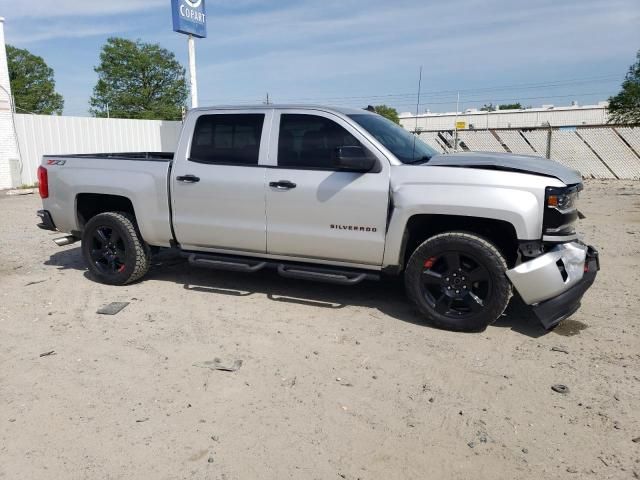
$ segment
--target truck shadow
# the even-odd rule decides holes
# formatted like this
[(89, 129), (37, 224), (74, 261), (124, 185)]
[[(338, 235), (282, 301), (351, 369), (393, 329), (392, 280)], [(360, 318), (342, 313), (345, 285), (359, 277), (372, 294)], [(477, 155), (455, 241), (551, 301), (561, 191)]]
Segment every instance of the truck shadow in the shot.
[[(298, 281), (281, 277), (271, 270), (266, 270), (251, 274), (204, 269), (191, 267), (185, 259), (171, 251), (164, 251), (154, 256), (151, 268), (145, 279), (172, 282), (182, 285), (185, 290), (239, 297), (248, 297), (256, 294), (265, 296), (270, 300), (277, 303), (292, 304), (335, 310), (351, 306), (359, 306), (373, 309), (399, 320), (421, 326), (430, 327), (406, 298), (402, 280), (397, 278), (384, 279), (379, 282), (371, 281), (348, 287), (321, 283)], [(503, 316), (489, 328), (509, 328), (518, 333), (535, 338), (543, 336), (546, 332), (535, 317), (519, 297), (515, 295)], [(70, 269), (84, 271), (87, 278), (92, 279), (83, 262), (80, 247), (57, 252), (51, 256), (45, 265), (64, 270)]]

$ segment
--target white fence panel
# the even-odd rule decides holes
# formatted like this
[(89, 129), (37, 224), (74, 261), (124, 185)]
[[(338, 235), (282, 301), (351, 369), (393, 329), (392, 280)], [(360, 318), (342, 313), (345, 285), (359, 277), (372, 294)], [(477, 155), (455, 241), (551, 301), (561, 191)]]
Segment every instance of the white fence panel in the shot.
[(548, 134), (546, 130), (535, 130), (531, 131), (523, 131), (522, 134), (533, 148), (534, 148), (538, 155), (544, 156), (546, 155)]
[(145, 120), (112, 119), (16, 114), (15, 122), (22, 165), (21, 177), (23, 184), (34, 184), (37, 180), (37, 170), (43, 155), (88, 154), (95, 153), (149, 151), (175, 151), (181, 127), (181, 122)]
[(449, 149), (444, 145), (442, 143), (438, 138), (438, 132), (425, 132), (418, 135), (423, 141), (436, 150), (441, 153), (448, 153)]
[(590, 129), (581, 129), (577, 132), (606, 164), (618, 178), (631, 179), (640, 179), (640, 159), (633, 152), (612, 129), (606, 129), (598, 128)]
[(504, 148), (501, 144), (490, 131), (482, 131), (464, 130), (458, 132), (459, 140), (463, 141), (468, 147), (470, 150), (482, 152), (505, 152)]
[[(613, 174), (574, 131), (553, 131), (552, 135), (551, 150), (551, 158), (563, 164), (568, 167), (579, 171), (585, 177), (589, 177), (602, 179), (615, 178)], [(543, 130), (534, 130), (536, 131), (523, 132), (530, 144), (539, 152), (546, 152), (546, 145), (548, 132)]]
[[(495, 132), (512, 153), (526, 155), (536, 155), (537, 153), (523, 138), (519, 131), (509, 130), (499, 130)], [(541, 155), (545, 155), (543, 151)]]
[(617, 127), (616, 130), (622, 137), (631, 147), (635, 152), (636, 154), (640, 156), (640, 127)]
[[(604, 179), (640, 179), (640, 127), (620, 127), (602, 126), (600, 127), (554, 128), (551, 132), (551, 158), (556, 161), (581, 172), (584, 177)], [(459, 130), (458, 135), (460, 141), (458, 151), (504, 152), (505, 148), (516, 154), (540, 156), (546, 156), (550, 131), (546, 129), (491, 129), (487, 130)], [(432, 145), (444, 138), (450, 145), (454, 144), (452, 130), (424, 131), (419, 135)], [(443, 151), (452, 150), (444, 148)]]

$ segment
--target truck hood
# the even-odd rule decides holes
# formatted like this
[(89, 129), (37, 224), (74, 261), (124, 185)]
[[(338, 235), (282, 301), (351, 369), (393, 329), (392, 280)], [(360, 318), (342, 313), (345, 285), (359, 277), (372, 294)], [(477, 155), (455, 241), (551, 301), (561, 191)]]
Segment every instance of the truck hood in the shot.
[(504, 153), (463, 152), (453, 154), (433, 156), (425, 165), (432, 166), (437, 166), (484, 169), (493, 170), (513, 171), (557, 178), (567, 185), (581, 183), (582, 179), (580, 172), (566, 167), (557, 162), (542, 157)]

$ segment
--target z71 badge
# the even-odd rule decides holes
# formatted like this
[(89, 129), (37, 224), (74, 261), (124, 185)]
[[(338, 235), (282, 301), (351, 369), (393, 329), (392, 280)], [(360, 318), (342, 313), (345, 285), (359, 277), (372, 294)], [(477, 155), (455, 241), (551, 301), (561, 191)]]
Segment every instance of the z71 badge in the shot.
[(56, 165), (61, 166), (66, 164), (66, 160), (53, 160), (49, 159), (51, 160), (47, 160), (47, 165)]

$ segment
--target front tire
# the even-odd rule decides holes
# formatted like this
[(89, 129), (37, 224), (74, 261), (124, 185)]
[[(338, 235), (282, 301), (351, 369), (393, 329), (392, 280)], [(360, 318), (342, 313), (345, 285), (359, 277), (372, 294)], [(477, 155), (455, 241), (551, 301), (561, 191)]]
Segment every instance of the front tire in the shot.
[(512, 295), (511, 285), (505, 274), (507, 267), (504, 257), (493, 244), (482, 238), (473, 234), (461, 232), (449, 232), (434, 236), (421, 244), (410, 257), (405, 274), (405, 285), (408, 297), (413, 301), (422, 315), (434, 326), (455, 331), (481, 331), (500, 317), (506, 308)]
[(141, 237), (133, 216), (127, 213), (119, 212), (106, 212), (95, 216), (87, 222), (82, 237), (82, 253), (89, 270), (93, 276), (101, 283), (112, 285), (123, 285), (131, 283), (143, 277), (148, 271), (150, 264), (150, 250)]

